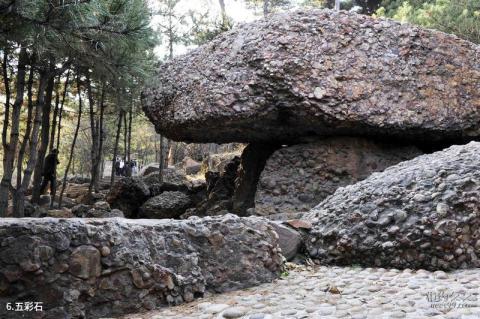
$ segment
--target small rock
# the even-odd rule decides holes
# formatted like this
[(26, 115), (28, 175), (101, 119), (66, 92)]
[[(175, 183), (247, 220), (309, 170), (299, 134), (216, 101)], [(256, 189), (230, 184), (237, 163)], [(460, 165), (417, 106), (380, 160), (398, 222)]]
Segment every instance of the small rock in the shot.
[(246, 314), (248, 310), (246, 308), (242, 307), (230, 307), (223, 311), (222, 316), (225, 318), (238, 318), (243, 316)]

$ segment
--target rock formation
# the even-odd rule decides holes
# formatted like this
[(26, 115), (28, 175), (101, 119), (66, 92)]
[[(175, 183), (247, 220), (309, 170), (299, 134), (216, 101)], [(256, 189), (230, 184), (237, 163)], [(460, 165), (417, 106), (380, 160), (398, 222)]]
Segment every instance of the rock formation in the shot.
[(383, 173), (375, 173), (366, 179), (353, 185), (340, 188), (306, 215), (305, 219), (314, 224), (306, 244), (309, 254), (324, 263), (349, 264), (357, 264), (381, 267), (439, 269), (447, 270), (470, 267), (480, 267), (480, 143), (472, 142), (466, 145), (453, 146), (443, 151), (421, 156), (388, 168)]
[(154, 88), (144, 90), (143, 98), (144, 110), (159, 132), (172, 139), (193, 142), (265, 142), (276, 141), (297, 143), (304, 136), (344, 135), (381, 137), (418, 143), (438, 141), (461, 141), (480, 136), (480, 47), (451, 35), (389, 20), (374, 18), (344, 11), (312, 10), (279, 14), (251, 23), (242, 25), (221, 35), (204, 46), (160, 66)]
[(313, 143), (295, 145), (279, 149), (270, 157), (261, 173), (255, 196), (255, 213), (259, 215), (270, 215), (280, 213), (307, 212), (335, 191), (339, 187), (345, 186), (364, 179), (374, 172), (383, 170), (388, 167), (421, 154), (419, 150), (414, 147), (393, 146), (374, 142), (360, 138), (342, 138), (330, 138)]
[(219, 292), (242, 288), (271, 281), (279, 275), (282, 258), (279, 254), (276, 234), (268, 223), (258, 218), (240, 218), (233, 215), (220, 217), (178, 221), (110, 219), (4, 219), (0, 220), (0, 304), (0, 318), (23, 318), (22, 313), (8, 312), (5, 307), (6, 303), (24, 300), (42, 302), (44, 318), (91, 318), (110, 317), (126, 313), (150, 310), (156, 307), (176, 304), (202, 297), (206, 291)]
[(146, 183), (139, 177), (129, 177), (127, 178), (120, 178), (114, 183), (107, 197), (107, 202), (110, 204), (111, 208), (119, 209), (124, 213), (126, 217), (137, 217), (139, 207), (150, 197), (150, 191)]
[(186, 194), (178, 191), (166, 191), (158, 195), (147, 200), (140, 208), (139, 213), (139, 217), (144, 218), (162, 219), (163, 218), (177, 218), (185, 212), (192, 204), (190, 197)]
[[(265, 19), (242, 25), (221, 35), (212, 41), (159, 67), (154, 87), (145, 89), (142, 100), (145, 112), (160, 133), (174, 140), (207, 143), (243, 142), (250, 143), (243, 153), (233, 201), (233, 212), (244, 216), (257, 203), (261, 214), (275, 213), (271, 206), (278, 206), (282, 210), (302, 210), (310, 208), (338, 187), (352, 183), (401, 160), (411, 158), (411, 148), (404, 148), (406, 153), (377, 164), (378, 168), (361, 167), (363, 159), (358, 159), (360, 168), (339, 168), (347, 162), (344, 155), (327, 156), (326, 162), (333, 164), (324, 169), (318, 184), (305, 178), (301, 182), (295, 175), (311, 172), (312, 161), (321, 161), (325, 154), (318, 152), (318, 158), (300, 164), (301, 171), (290, 171), (288, 165), (277, 172), (270, 167), (260, 176), (269, 153), (286, 144), (301, 150), (300, 143), (321, 143), (324, 138), (349, 136), (392, 145), (400, 149), (406, 145), (413, 145), (427, 152), (438, 150), (450, 145), (480, 138), (480, 47), (451, 35), (389, 20), (374, 18), (344, 11), (312, 10), (277, 14)], [(269, 175), (290, 176), (294, 181), (278, 185)], [(359, 149), (355, 154), (371, 154), (367, 144), (365, 149)], [(293, 163), (299, 155), (289, 153), (287, 162)], [(283, 149), (275, 153), (280, 157), (289, 151)], [(260, 178), (261, 184), (256, 197), (257, 182)], [(276, 156), (268, 163), (275, 166)]]

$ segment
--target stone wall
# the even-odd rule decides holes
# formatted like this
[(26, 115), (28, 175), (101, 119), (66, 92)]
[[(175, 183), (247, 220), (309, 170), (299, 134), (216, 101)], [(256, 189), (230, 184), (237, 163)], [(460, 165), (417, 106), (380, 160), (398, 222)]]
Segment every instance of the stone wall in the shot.
[(165, 220), (87, 219), (0, 219), (0, 318), (23, 318), (20, 312), (7, 312), (4, 306), (7, 302), (27, 301), (43, 302), (44, 313), (37, 313), (38, 318), (95, 318), (133, 312), (139, 312), (162, 306), (177, 304), (203, 296), (206, 291), (219, 292), (248, 287), (277, 278), (282, 260), (278, 247), (278, 237), (271, 226), (261, 218), (240, 218), (233, 215), (227, 215), (222, 217), (200, 219), (196, 218), (182, 221)]

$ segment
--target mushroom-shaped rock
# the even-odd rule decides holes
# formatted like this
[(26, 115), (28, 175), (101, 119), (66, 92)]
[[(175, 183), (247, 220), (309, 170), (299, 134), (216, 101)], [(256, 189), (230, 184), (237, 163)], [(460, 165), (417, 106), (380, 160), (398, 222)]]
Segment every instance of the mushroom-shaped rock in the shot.
[(472, 142), (466, 145), (453, 146), (445, 150), (400, 163), (355, 184), (339, 189), (303, 217), (314, 224), (306, 243), (309, 254), (325, 263), (348, 264), (357, 263), (362, 265), (401, 268), (441, 269), (446, 270), (480, 266), (480, 242), (479, 238), (480, 216), (480, 143)]
[(172, 139), (193, 142), (243, 142), (296, 141), (302, 136), (349, 135), (377, 136), (422, 142), (467, 140), (480, 136), (480, 47), (455, 36), (389, 20), (379, 19), (353, 13), (324, 10), (311, 10), (273, 15), (266, 19), (243, 25), (223, 34), (200, 48), (160, 66), (154, 86), (143, 92), (144, 110), (159, 132)]

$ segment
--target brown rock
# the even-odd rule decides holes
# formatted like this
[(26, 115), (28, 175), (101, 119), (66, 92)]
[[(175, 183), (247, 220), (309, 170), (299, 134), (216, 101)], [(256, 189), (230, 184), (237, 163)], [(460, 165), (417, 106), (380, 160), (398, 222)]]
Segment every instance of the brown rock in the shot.
[(295, 220), (289, 220), (285, 222), (287, 224), (292, 227), (296, 229), (307, 229), (307, 230), (312, 228), (312, 224), (310, 222), (303, 220), (297, 219), (293, 219)]
[(363, 138), (343, 137), (327, 138), (316, 142), (285, 147), (274, 152), (268, 159), (259, 179), (255, 196), (255, 213), (264, 216), (272, 214), (306, 212), (317, 205), (328, 196), (333, 194), (338, 188), (353, 184), (366, 178), (374, 172), (379, 172), (390, 166), (422, 154), (416, 147), (398, 146), (392, 146), (385, 143), (374, 142)]
[(144, 110), (159, 132), (172, 139), (193, 142), (251, 142), (296, 141), (301, 137), (316, 135), (320, 136), (343, 135), (386, 137), (417, 142), (453, 140), (461, 141), (480, 136), (480, 46), (451, 35), (389, 20), (379, 19), (344, 11), (311, 10), (277, 14), (239, 27), (225, 33), (199, 48), (160, 66), (155, 83), (157, 87), (145, 90), (143, 94)]
[(84, 245), (76, 248), (72, 253), (70, 259), (69, 272), (75, 276), (83, 279), (87, 279), (92, 277), (96, 277), (100, 276), (101, 270), (100, 257), (100, 253), (97, 248), (92, 246)]

